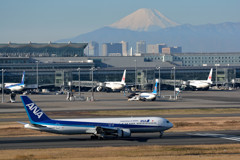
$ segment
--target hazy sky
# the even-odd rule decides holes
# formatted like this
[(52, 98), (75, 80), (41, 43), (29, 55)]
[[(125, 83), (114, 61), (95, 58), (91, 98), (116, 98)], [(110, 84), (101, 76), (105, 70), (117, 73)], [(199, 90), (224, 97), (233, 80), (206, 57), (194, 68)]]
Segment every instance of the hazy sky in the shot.
[(240, 22), (240, 0), (0, 0), (0, 43), (6, 43), (9, 41), (19, 43), (23, 43), (31, 41), (34, 42), (47, 42), (67, 38), (74, 37), (83, 33), (86, 33), (113, 23), (127, 15), (141, 8), (147, 8), (156, 9), (170, 19), (178, 23), (183, 24), (187, 23), (195, 25), (213, 23), (213, 24), (227, 22)]

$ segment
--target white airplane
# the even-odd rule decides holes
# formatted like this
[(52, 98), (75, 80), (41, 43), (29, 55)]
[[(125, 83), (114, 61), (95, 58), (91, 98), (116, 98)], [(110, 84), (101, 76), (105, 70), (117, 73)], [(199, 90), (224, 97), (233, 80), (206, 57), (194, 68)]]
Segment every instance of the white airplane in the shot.
[(130, 101), (139, 100), (146, 101), (144, 100), (149, 100), (153, 101), (156, 100), (157, 92), (157, 87), (158, 81), (156, 80), (155, 86), (153, 92), (149, 93), (145, 92), (141, 93), (134, 93), (128, 96), (128, 100)]
[(126, 71), (125, 69), (122, 77), (122, 80), (120, 81), (113, 82), (115, 81), (109, 82), (105, 82), (96, 88), (97, 91), (100, 91), (104, 89), (112, 89), (110, 90), (115, 91), (122, 90), (126, 85), (125, 81), (126, 75)]
[(187, 83), (192, 89), (199, 90), (208, 90), (210, 86), (212, 83), (212, 75), (213, 69), (211, 68), (209, 75), (207, 80), (188, 80)]
[(59, 134), (92, 134), (91, 139), (103, 139), (108, 137), (108, 136), (121, 138), (122, 137), (130, 137), (132, 132), (133, 133), (156, 132), (160, 132), (160, 137), (162, 137), (164, 131), (169, 129), (173, 127), (173, 124), (166, 119), (159, 117), (140, 117), (118, 118), (95, 118), (73, 119), (51, 119), (27, 96), (20, 96), (23, 103), (29, 119), (31, 123), (18, 122), (24, 124), (24, 127), (30, 129), (41, 131), (54, 133)]
[(6, 89), (8, 89), (12, 92), (18, 92), (23, 90), (25, 86), (24, 82), (25, 78), (25, 72), (24, 70), (22, 77), (22, 79), (20, 83), (4, 83), (5, 90)]

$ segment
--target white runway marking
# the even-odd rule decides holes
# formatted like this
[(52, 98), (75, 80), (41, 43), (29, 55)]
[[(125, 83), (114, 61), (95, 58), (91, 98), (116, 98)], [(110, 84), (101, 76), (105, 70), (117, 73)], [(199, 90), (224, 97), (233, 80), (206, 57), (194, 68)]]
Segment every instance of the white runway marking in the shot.
[(225, 139), (229, 140), (238, 141), (240, 142), (240, 137), (239, 136), (229, 135), (223, 134), (219, 134), (205, 133), (189, 133), (188, 135), (203, 136), (209, 137), (213, 137)]

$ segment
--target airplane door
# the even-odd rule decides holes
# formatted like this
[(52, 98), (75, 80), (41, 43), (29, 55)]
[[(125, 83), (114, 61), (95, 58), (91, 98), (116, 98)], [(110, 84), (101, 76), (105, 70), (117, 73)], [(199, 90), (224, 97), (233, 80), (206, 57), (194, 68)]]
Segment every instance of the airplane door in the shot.
[(55, 129), (59, 130), (60, 128), (60, 124), (58, 123), (56, 123)]

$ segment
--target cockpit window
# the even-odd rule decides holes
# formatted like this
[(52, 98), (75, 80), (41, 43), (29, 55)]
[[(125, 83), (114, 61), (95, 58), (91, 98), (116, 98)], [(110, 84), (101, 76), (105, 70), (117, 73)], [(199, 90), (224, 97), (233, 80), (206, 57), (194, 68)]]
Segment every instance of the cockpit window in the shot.
[(166, 123), (169, 123), (169, 121), (166, 121)]

